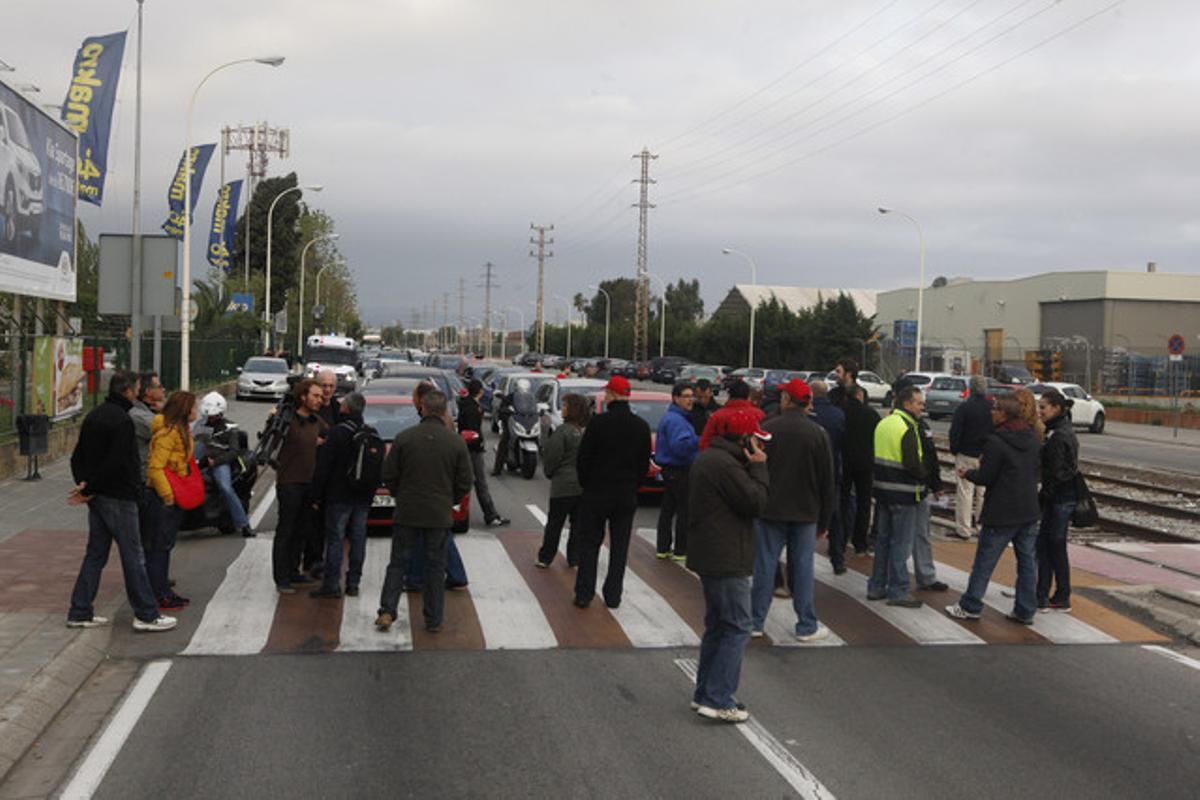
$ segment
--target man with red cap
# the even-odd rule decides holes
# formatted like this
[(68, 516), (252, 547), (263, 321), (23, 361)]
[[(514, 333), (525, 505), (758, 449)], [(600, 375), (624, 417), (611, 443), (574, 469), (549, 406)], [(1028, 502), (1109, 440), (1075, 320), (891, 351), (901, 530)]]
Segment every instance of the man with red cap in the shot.
[(651, 448), (650, 430), (646, 421), (632, 413), (629, 404), (631, 388), (627, 378), (615, 376), (608, 381), (605, 391), (606, 411), (596, 416), (586, 427), (577, 452), (577, 474), (583, 492), (579, 517), (582, 530), (574, 603), (581, 608), (588, 607), (595, 593), (599, 554), (607, 525), (609, 534), (609, 566), (602, 590), (606, 605), (611, 608), (619, 608), (623, 590), (623, 582), (637, 500), (638, 485), (648, 470)]
[(792, 602), (797, 618), (794, 632), (798, 641), (807, 642), (825, 638), (829, 633), (828, 628), (818, 621), (814, 603), (814, 555), (816, 540), (828, 531), (836, 500), (833, 458), (828, 434), (809, 414), (813, 396), (808, 384), (797, 378), (781, 386), (781, 414), (763, 423), (763, 428), (772, 435), (766, 451), (769, 457), (770, 492), (766, 507), (759, 516), (753, 587), (753, 635), (761, 636), (773, 593), (776, 570), (782, 550), (787, 547), (792, 589)]
[(735, 698), (744, 651), (752, 630), (751, 586), (755, 567), (755, 520), (767, 506), (769, 491), (768, 456), (758, 442), (771, 436), (759, 428), (757, 416), (747, 409), (724, 415), (715, 425), (709, 448), (701, 452), (691, 468), (689, 479), (689, 543), (687, 566), (700, 576), (705, 602), (705, 630), (702, 638), (692, 708), (701, 716), (727, 722), (744, 722), (750, 715)]
[(730, 387), (728, 399), (722, 407), (713, 413), (709, 418), (700, 439), (699, 450), (707, 449), (714, 435), (721, 435), (713, 433), (732, 415), (740, 411), (747, 411), (755, 417), (756, 422), (761, 422), (766, 414), (750, 402), (750, 387), (743, 380), (738, 380)]

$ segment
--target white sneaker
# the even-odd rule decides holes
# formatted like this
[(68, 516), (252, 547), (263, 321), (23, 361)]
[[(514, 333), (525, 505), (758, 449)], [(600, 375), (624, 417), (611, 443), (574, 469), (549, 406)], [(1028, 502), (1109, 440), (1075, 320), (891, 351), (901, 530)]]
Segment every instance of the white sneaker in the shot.
[(168, 631), (176, 627), (177, 623), (177, 619), (173, 617), (163, 615), (159, 615), (154, 621), (146, 622), (135, 618), (133, 622), (133, 628), (136, 631), (151, 632), (161, 632)]
[(829, 637), (830, 631), (827, 626), (819, 621), (817, 628), (812, 634), (796, 634), (795, 638), (799, 642), (811, 642), (820, 640)]
[(717, 709), (701, 705), (697, 710), (698, 714), (707, 718), (732, 723), (742, 723), (749, 719), (749, 712), (741, 705), (730, 708)]
[(976, 620), (981, 618), (981, 614), (965, 610), (958, 604), (946, 606), (945, 610), (948, 615), (953, 618), (967, 620)]
[(94, 628), (109, 624), (109, 619), (102, 616), (94, 616), (88, 620), (67, 620), (66, 625), (69, 628)]

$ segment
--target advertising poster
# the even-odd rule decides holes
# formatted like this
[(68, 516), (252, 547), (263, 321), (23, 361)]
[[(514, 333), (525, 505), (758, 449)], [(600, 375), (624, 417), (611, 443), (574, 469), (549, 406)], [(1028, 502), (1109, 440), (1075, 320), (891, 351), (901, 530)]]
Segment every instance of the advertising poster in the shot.
[(56, 421), (82, 413), (86, 376), (83, 367), (83, 340), (76, 338), (43, 336), (34, 338), (33, 369), (33, 412), (39, 414), (46, 414)]
[(62, 107), (63, 119), (79, 135), (78, 198), (98, 206), (102, 204), (105, 179), (107, 175), (107, 160), (111, 121), (122, 65), (126, 36), (125, 32), (86, 38), (76, 56), (72, 71), (72, 80)]
[[(197, 198), (198, 198), (207, 166), (215, 148), (216, 144), (206, 144), (192, 147), (189, 153), (181, 155), (180, 161), (168, 192), (169, 211), (167, 220), (161, 227), (170, 236), (182, 240), (184, 235), (185, 190), (189, 183), (189, 168), (191, 191), (189, 203), (192, 217), (194, 217)], [(192, 220), (188, 219), (185, 224), (190, 224)]]
[(77, 139), (75, 133), (48, 115), (14, 89), (0, 81), (0, 291), (72, 302), (76, 299), (75, 240)]
[(237, 210), (242, 183), (240, 179), (225, 184), (219, 189), (217, 199), (214, 205), (209, 240), (207, 259), (212, 266), (228, 271), (230, 267), (230, 251), (235, 239)]

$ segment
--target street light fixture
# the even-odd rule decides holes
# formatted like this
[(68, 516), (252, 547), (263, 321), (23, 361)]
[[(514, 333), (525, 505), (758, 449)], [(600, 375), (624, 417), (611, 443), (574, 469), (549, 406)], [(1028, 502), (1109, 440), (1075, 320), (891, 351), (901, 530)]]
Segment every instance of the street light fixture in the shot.
[(323, 186), (318, 184), (303, 186), (299, 185), (286, 189), (276, 195), (269, 207), (267, 231), (267, 245), (265, 279), (265, 290), (264, 319), (266, 326), (264, 333), (264, 349), (270, 348), (274, 326), (271, 316), (270, 302), (271, 298), (272, 245), (273, 212), (278, 202), (289, 193), (304, 190), (319, 192), (323, 190)]
[[(755, 327), (756, 305), (753, 299), (749, 301), (750, 309), (750, 320), (749, 343), (748, 362), (747, 367), (753, 367), (754, 351), (754, 339)], [(752, 275), (752, 286), (757, 290), (757, 275), (756, 264), (750, 256), (740, 251), (730, 248), (723, 248), (721, 252), (725, 255), (736, 255), (743, 258), (750, 264)]]
[(563, 301), (566, 308), (566, 351), (565, 356), (569, 361), (571, 354), (571, 312), (572, 306), (570, 300), (560, 295), (555, 294), (554, 297)]
[(302, 250), (300, 262), (300, 273), (299, 296), (297, 311), (297, 347), (296, 352), (297, 356), (303, 353), (303, 329), (305, 282), (305, 260), (307, 252), (312, 245), (321, 241), (335, 241), (340, 238), (340, 233), (333, 233), (314, 238), (307, 243)]
[(243, 63), (258, 63), (276, 67), (283, 63), (283, 56), (267, 56), (234, 60), (220, 65), (211, 70), (197, 85), (192, 94), (187, 107), (184, 156), (186, 181), (184, 196), (183, 257), (180, 317), (181, 326), (180, 389), (187, 390), (190, 384), (190, 325), (191, 275), (190, 254), (191, 190), (192, 172), (190, 158), (192, 143), (192, 126), (195, 102), (200, 90), (211, 77), (221, 70)]
[(609, 338), (611, 311), (611, 297), (608, 291), (597, 285), (589, 285), (589, 288), (594, 288), (598, 291), (603, 294), (606, 300), (605, 333), (604, 355), (605, 359), (609, 359)]
[(504, 310), (514, 310), (520, 316), (521, 322), (521, 342), (522, 350), (526, 346), (525, 335), (527, 330), (526, 325), (526, 318), (523, 309), (518, 306), (509, 306)]
[(915, 218), (902, 211), (885, 207), (879, 207), (878, 212), (883, 215), (893, 213), (910, 221), (917, 230), (919, 242), (919, 275), (917, 309), (915, 352), (915, 371), (921, 371), (921, 352), (923, 312), (923, 295), (925, 283), (925, 248), (923, 230)]

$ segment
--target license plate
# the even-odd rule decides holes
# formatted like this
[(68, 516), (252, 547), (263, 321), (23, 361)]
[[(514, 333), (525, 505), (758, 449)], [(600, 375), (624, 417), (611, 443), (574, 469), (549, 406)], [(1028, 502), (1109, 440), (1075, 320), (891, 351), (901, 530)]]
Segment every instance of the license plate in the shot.
[(520, 446), (523, 451), (527, 451), (536, 452), (538, 448), (537, 443), (531, 440), (523, 440)]
[(395, 498), (390, 495), (382, 495), (376, 494), (372, 502), (373, 507), (395, 507)]

